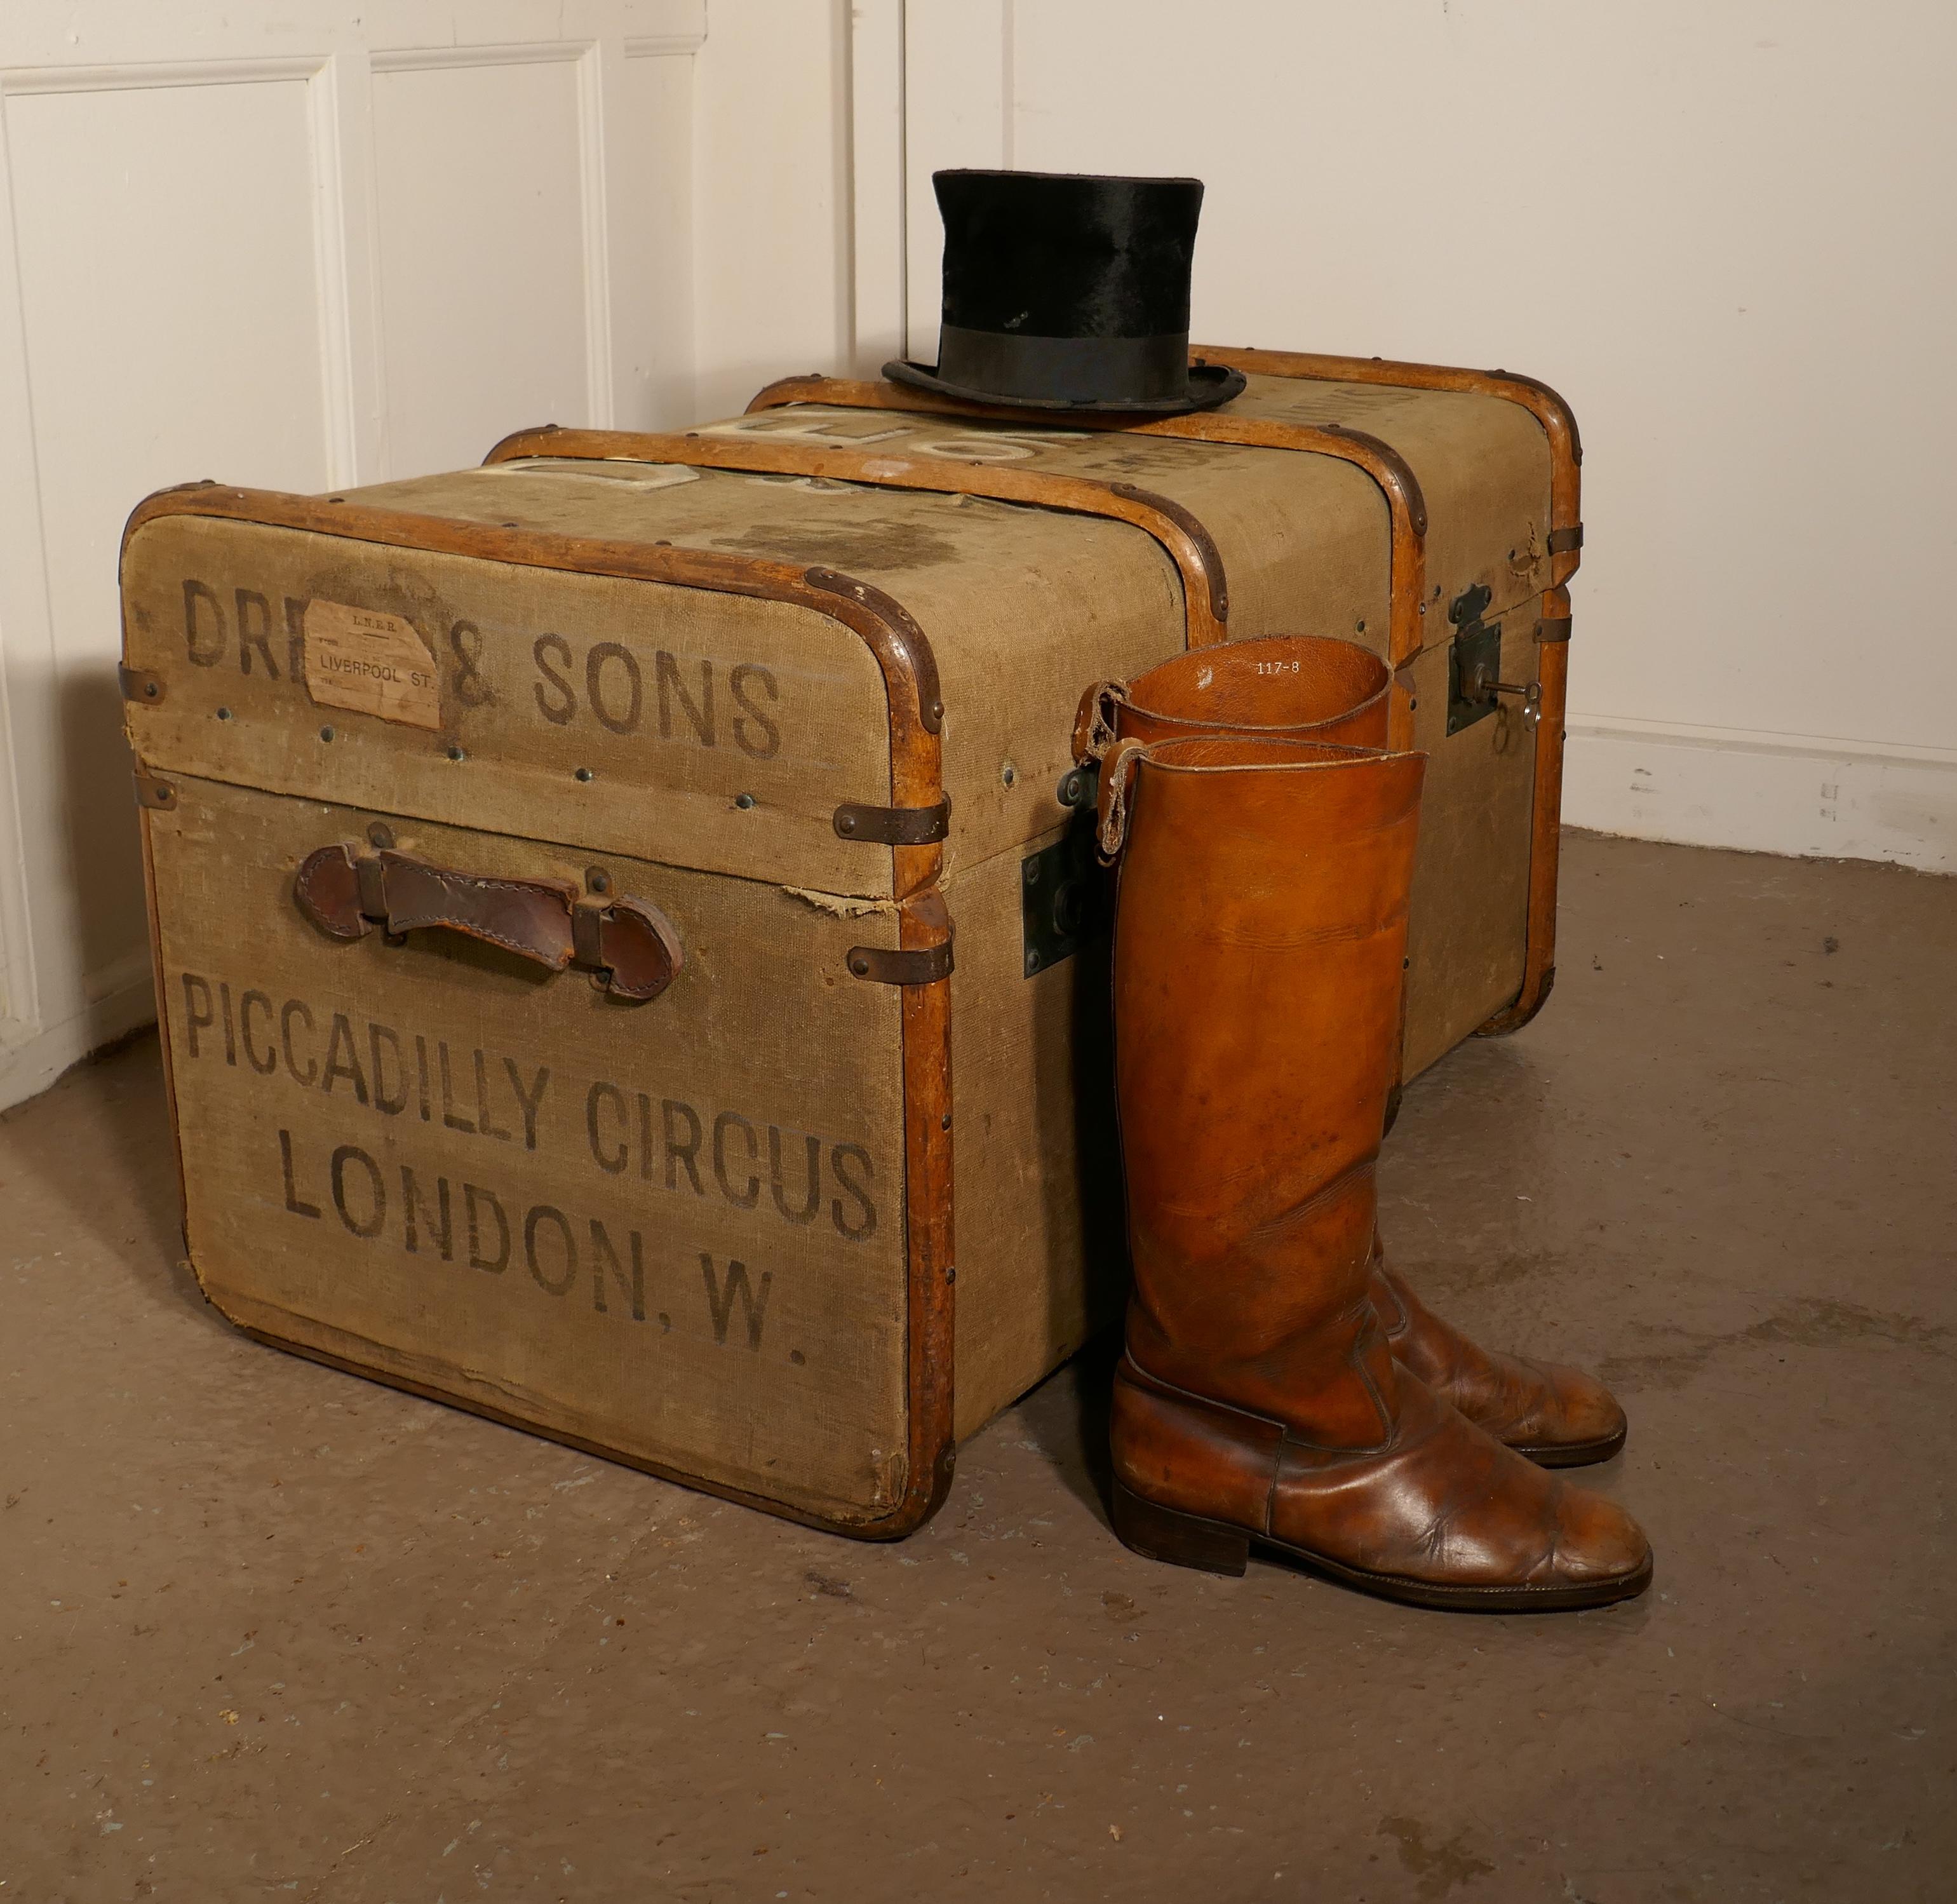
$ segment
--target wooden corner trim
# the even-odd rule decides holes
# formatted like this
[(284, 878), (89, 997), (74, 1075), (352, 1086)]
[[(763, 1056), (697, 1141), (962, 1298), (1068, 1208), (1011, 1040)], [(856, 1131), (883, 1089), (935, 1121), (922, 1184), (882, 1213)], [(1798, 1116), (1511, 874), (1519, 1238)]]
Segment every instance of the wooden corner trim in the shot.
[(1539, 1012), (1554, 983), (1560, 837), (1560, 809), (1565, 735), (1570, 606), (1567, 587), (1559, 585), (1544, 591), (1538, 625), (1556, 625), (1563, 633), (1538, 647), (1538, 679), (1541, 691), (1540, 718), (1537, 723), (1523, 978), (1516, 998), (1478, 1028), (1478, 1036), (1502, 1036), (1520, 1029)]
[[(496, 446), (486, 461), (492, 463), (528, 456), (628, 460), (758, 473), (805, 476), (932, 493), (962, 494), (1125, 521), (1149, 534), (1166, 551), (1182, 574), (1190, 646), (1203, 645), (1227, 637), (1228, 594), (1222, 558), (1208, 530), (1184, 508), (1133, 485), (935, 458), (921, 458), (807, 444), (745, 441), (691, 432), (679, 435), (553, 429), (518, 433)], [(805, 391), (827, 380), (795, 380)]]
[(1424, 541), (1429, 520), (1424, 493), (1410, 465), (1399, 451), (1376, 436), (1338, 425), (1310, 425), (1202, 413), (1140, 426), (1137, 433), (1233, 445), (1326, 455), (1358, 467), (1380, 489), (1388, 511), (1390, 541), (1389, 662), (1396, 670), (1421, 652), (1424, 641)]
[(187, 1178), (175, 1079), (170, 1031), (170, 1011), (161, 938), (160, 906), (155, 864), (151, 809), (139, 808), (138, 821), (145, 908), (149, 933), (151, 969), (158, 1009), (160, 1049), (169, 1124), (179, 1234), (184, 1240), (186, 1257), (192, 1254), (188, 1231), (188, 1213)]
[[(905, 1122), (908, 1427), (906, 1487), (902, 1498), (882, 1518), (845, 1529), (860, 1538), (896, 1540), (917, 1529), (934, 1514), (950, 1491), (955, 1463), (954, 1417), (955, 1264), (953, 1219), (951, 988), (949, 975), (929, 983), (904, 987), (900, 995)], [(899, 909), (899, 948), (906, 953), (934, 954), (952, 943), (952, 921), (941, 893), (934, 887), (916, 893)]]
[[(889, 382), (833, 378), (818, 372), (782, 378), (764, 387), (748, 402), (743, 413), (751, 416), (770, 409), (798, 403), (819, 403), (846, 408), (885, 410), (1016, 423), (1029, 429), (1052, 428), (1056, 415), (1002, 405), (989, 406), (950, 398), (933, 391)], [(1065, 429), (1121, 428), (1119, 421), (1098, 416), (1070, 417), (1064, 419)]]
[[(1548, 436), (1551, 459), (1551, 530), (1562, 532), (1579, 526), (1582, 443), (1573, 410), (1558, 393), (1541, 380), (1500, 369), (1490, 371), (1384, 359), (1234, 347), (1192, 346), (1192, 354), (1250, 374), (1485, 394), (1517, 403), (1534, 415)], [(1574, 552), (1557, 557), (1550, 577), (1553, 586), (1567, 581), (1577, 565)]]
[(922, 629), (903, 605), (884, 590), (851, 576), (822, 566), (803, 570), (801, 579), (810, 588), (850, 604), (870, 615), (884, 632), (884, 638), (901, 653), (893, 656), (914, 685), (913, 700), (922, 726), (934, 736), (941, 732), (944, 712), (941, 682), (934, 653)]
[(823, 385), (831, 381), (822, 372), (796, 374), (779, 378), (764, 387), (748, 403), (744, 413), (749, 414), (782, 404), (812, 400), (805, 394), (810, 387)]

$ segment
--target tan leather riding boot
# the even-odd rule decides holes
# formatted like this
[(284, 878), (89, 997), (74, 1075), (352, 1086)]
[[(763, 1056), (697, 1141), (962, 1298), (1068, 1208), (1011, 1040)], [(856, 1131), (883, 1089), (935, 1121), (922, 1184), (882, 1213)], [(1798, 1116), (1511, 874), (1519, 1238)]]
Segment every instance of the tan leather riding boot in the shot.
[[(1386, 745), (1391, 672), (1380, 657), (1352, 642), (1314, 637), (1273, 637), (1190, 650), (1127, 683), (1098, 683), (1083, 695), (1074, 737), (1078, 759), (1103, 759), (1121, 740), (1154, 741), (1212, 734), (1280, 738), (1377, 748)], [(1371, 1291), (1395, 1358), (1480, 1427), (1544, 1466), (1579, 1466), (1609, 1459), (1623, 1447), (1627, 1425), (1623, 1409), (1602, 1384), (1574, 1368), (1522, 1359), (1486, 1350), (1426, 1308), (1402, 1278), (1387, 1270), (1380, 1255)]]
[(1369, 1290), (1395, 1359), (1496, 1438), (1542, 1466), (1579, 1466), (1608, 1460), (1622, 1450), (1627, 1434), (1625, 1413), (1605, 1385), (1582, 1371), (1565, 1365), (1538, 1362), (1484, 1349), (1427, 1308), (1402, 1278), (1390, 1269), (1377, 1241)]
[(1353, 1586), (1421, 1605), (1503, 1611), (1592, 1606), (1639, 1592), (1651, 1577), (1649, 1545), (1628, 1514), (1531, 1463), (1481, 1431), (1394, 1360), (1370, 1292), (1376, 1222), (1373, 1170), (1395, 1063), (1407, 907), (1424, 757), (1287, 742), (1216, 738), (1118, 746), (1103, 770), (1102, 848), (1121, 853), (1113, 954), (1116, 1081), (1135, 1280), (1111, 1419), (1116, 1532), (1139, 1552), (1216, 1571), (1241, 1573), (1255, 1539)]

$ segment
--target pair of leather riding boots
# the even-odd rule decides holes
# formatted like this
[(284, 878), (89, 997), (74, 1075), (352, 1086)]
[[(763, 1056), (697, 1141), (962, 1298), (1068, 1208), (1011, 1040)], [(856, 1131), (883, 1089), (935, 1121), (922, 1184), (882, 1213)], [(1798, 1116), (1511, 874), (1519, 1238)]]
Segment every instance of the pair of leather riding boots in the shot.
[(1130, 1548), (1168, 1561), (1241, 1574), (1253, 1542), (1278, 1549), (1347, 1584), (1420, 1605), (1505, 1611), (1589, 1607), (1636, 1595), (1650, 1581), (1651, 1551), (1638, 1525), (1617, 1505), (1548, 1471), (1610, 1456), (1624, 1441), (1624, 1416), (1604, 1387), (1576, 1371), (1488, 1354), (1431, 1313), (1385, 1264), (1377, 1232), (1374, 1165), (1399, 1060), (1408, 904), (1425, 756), (1386, 748), (1391, 678), (1378, 658), (1348, 642), (1278, 637), (1194, 650), (1127, 685), (1096, 687), (1083, 699), (1077, 751), (1101, 762), (1101, 849), (1118, 864), (1113, 982), (1117, 1092), (1134, 1279), (1111, 1415), (1114, 1528)]

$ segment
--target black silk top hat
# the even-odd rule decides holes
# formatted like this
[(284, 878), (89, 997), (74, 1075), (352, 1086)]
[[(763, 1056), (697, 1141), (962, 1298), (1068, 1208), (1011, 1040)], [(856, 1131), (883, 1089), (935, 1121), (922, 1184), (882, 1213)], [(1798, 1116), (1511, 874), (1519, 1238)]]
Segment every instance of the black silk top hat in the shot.
[(936, 172), (933, 179), (945, 230), (940, 361), (934, 368), (896, 360), (884, 366), (890, 378), (963, 400), (1049, 410), (1167, 416), (1212, 407), (1235, 397), (1245, 386), (1241, 372), (1189, 362), (1190, 299), (1194, 243), (1203, 190), (1200, 180), (964, 169)]

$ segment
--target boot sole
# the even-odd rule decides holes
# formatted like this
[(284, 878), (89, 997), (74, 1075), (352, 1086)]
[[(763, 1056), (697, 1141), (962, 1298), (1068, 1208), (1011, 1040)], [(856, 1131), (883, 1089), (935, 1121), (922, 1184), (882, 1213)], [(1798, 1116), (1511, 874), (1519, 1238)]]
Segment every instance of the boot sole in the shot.
[(1231, 1577), (1244, 1576), (1253, 1544), (1342, 1585), (1402, 1604), (1435, 1610), (1500, 1613), (1576, 1610), (1611, 1604), (1642, 1593), (1653, 1577), (1650, 1556), (1635, 1573), (1608, 1581), (1548, 1588), (1450, 1586), (1357, 1569), (1231, 1525), (1162, 1507), (1135, 1494), (1117, 1481), (1113, 1487), (1112, 1517), (1115, 1533), (1126, 1547), (1146, 1558)]
[(1538, 1466), (1552, 1469), (1598, 1463), (1614, 1457), (1625, 1447), (1628, 1428), (1620, 1429), (1611, 1435), (1584, 1443), (1536, 1444), (1510, 1444), (1514, 1450)]

